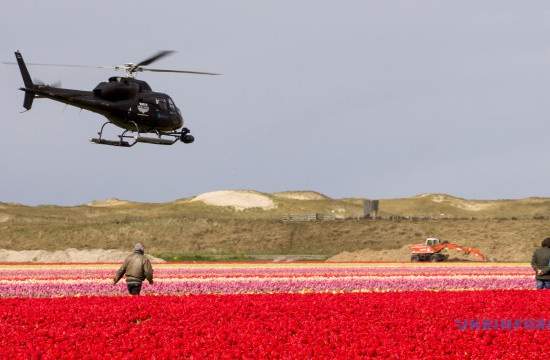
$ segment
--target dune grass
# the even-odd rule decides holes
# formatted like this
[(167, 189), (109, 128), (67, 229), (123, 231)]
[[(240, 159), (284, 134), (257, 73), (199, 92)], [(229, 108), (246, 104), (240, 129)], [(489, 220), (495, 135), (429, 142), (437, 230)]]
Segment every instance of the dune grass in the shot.
[(44, 206), (33, 207), (0, 203), (0, 248), (19, 250), (42, 249), (47, 250), (99, 248), (129, 249), (137, 240), (145, 243), (152, 254), (171, 260), (247, 260), (253, 255), (304, 254), (331, 256), (343, 251), (352, 251), (362, 249), (395, 249), (411, 243), (422, 242), (427, 236), (436, 236), (465, 245), (479, 247), (491, 257), (503, 261), (527, 261), (534, 246), (550, 233), (550, 200), (540, 198), (519, 200), (469, 201), (444, 195), (430, 195), (412, 198), (381, 200), (380, 211), (382, 215), (421, 216), (443, 217), (439, 220), (419, 221), (360, 220), (354, 219), (309, 223), (281, 223), (281, 216), (289, 214), (321, 213), (356, 218), (362, 214), (361, 199), (333, 200), (296, 200), (273, 197), (278, 208), (268, 211), (257, 209), (236, 211), (228, 207), (208, 206), (200, 202), (177, 201), (159, 204), (133, 203), (108, 207), (76, 206), (72, 207)]

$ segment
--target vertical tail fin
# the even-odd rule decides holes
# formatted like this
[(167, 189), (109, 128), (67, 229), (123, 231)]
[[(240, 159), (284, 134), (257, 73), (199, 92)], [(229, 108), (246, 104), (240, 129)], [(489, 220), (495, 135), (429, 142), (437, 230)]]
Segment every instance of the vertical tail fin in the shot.
[(23, 59), (22, 55), (19, 51), (15, 51), (15, 55), (23, 80), (25, 87), (20, 90), (25, 91), (25, 95), (23, 105), (24, 109), (30, 110), (35, 96), (32, 90), (34, 89), (34, 85), (31, 78)]
[(30, 92), (25, 92), (23, 106), (26, 110), (30, 110), (32, 108), (32, 104), (35, 97), (34, 93)]
[(24, 84), (27, 89), (32, 89), (34, 86), (29, 73), (25, 64), (22, 56), (20, 52), (16, 50), (15, 55), (18, 65), (20, 69)]

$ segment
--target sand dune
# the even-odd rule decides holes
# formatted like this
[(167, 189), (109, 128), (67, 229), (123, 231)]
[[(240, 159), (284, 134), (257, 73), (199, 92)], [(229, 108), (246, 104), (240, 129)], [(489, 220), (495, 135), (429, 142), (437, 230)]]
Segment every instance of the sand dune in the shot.
[(254, 191), (247, 191), (240, 190), (236, 191), (218, 191), (210, 192), (199, 195), (190, 201), (201, 201), (208, 205), (217, 206), (227, 206), (235, 208), (237, 210), (241, 210), (253, 208), (260, 208), (266, 210), (274, 209), (276, 206), (272, 199), (266, 195), (262, 193)]

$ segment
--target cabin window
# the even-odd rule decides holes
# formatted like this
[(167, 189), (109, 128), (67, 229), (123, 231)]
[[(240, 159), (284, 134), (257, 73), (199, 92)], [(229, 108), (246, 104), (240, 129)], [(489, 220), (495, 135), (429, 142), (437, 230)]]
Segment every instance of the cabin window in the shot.
[(176, 112), (176, 107), (174, 103), (171, 98), (167, 98), (168, 102), (168, 105), (171, 112)]
[(168, 106), (166, 100), (163, 98), (157, 98), (156, 101), (156, 103), (161, 111), (168, 111)]

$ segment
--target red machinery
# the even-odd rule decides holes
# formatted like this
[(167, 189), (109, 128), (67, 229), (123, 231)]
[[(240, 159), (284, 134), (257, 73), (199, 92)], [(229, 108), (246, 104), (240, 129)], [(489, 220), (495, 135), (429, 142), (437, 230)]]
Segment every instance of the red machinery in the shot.
[(418, 261), (428, 261), (437, 262), (447, 260), (449, 255), (443, 252), (443, 250), (448, 249), (456, 250), (462, 252), (467, 255), (472, 255), (483, 261), (487, 261), (487, 258), (478, 248), (466, 247), (445, 241), (441, 241), (437, 238), (427, 238), (425, 244), (415, 244), (410, 246), (411, 254), (411, 261), (415, 262)]

